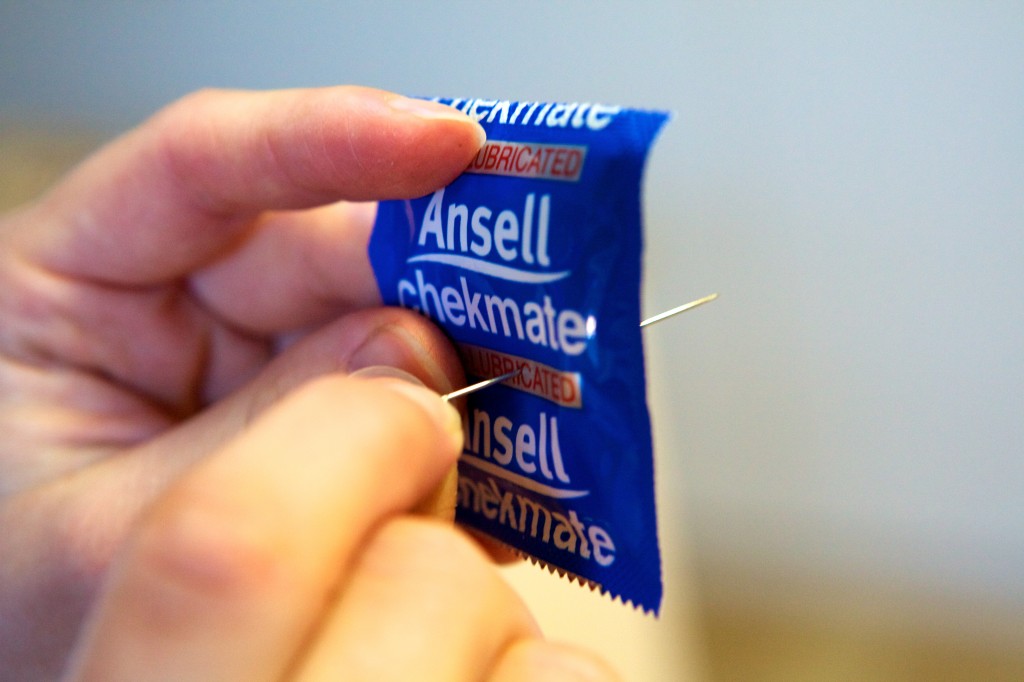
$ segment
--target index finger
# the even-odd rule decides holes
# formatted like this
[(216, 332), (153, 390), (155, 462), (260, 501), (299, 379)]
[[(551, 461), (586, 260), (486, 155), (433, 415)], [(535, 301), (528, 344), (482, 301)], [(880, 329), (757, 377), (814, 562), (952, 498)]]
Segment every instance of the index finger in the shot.
[(62, 274), (115, 284), (142, 285), (177, 279), (217, 257), (242, 237), (254, 216), (263, 210), (311, 207), (343, 199), (370, 200), (420, 196), (449, 182), (464, 169), (483, 142), (483, 130), (473, 120), (449, 107), (368, 88), (344, 87), (267, 92), (205, 91), (182, 99), (87, 160), (45, 198), (18, 240), (30, 259)]

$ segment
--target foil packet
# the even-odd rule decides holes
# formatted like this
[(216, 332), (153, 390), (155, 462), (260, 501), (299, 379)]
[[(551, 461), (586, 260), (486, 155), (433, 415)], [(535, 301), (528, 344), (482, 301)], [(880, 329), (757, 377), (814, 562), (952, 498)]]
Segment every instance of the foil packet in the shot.
[(484, 533), (540, 563), (650, 612), (660, 610), (662, 587), (655, 508), (650, 420), (646, 402), (643, 344), (639, 327), (642, 243), (641, 180), (649, 147), (668, 117), (666, 113), (587, 103), (551, 103), (437, 98), (481, 122), (488, 140), (464, 173), (447, 186), (419, 199), (380, 202), (368, 253), (385, 303), (417, 310), (441, 326), (459, 347), (467, 374), (482, 380), (518, 370), (510, 380), (469, 396), (465, 412), (465, 444), (459, 467), (457, 521)]

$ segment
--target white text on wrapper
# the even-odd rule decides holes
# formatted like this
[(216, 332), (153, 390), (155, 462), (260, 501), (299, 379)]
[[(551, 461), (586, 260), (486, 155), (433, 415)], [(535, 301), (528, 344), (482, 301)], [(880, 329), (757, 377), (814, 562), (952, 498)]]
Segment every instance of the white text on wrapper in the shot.
[(605, 568), (615, 561), (615, 545), (609, 533), (602, 527), (595, 524), (588, 525), (581, 521), (575, 511), (570, 509), (566, 515), (551, 508), (545, 503), (504, 487), (494, 477), (488, 476), (485, 482), (461, 475), (458, 484), (458, 506), (483, 516), (489, 520), (508, 527), (523, 535), (547, 544), (552, 544), (556, 549), (594, 561)]
[[(526, 196), (521, 212), (510, 208), (496, 210), (486, 206), (470, 207), (464, 204), (444, 204), (444, 188), (434, 193), (429, 202), (417, 238), (418, 246), (437, 250), (417, 254), (407, 259), (407, 264), (432, 263), (513, 282), (540, 284), (557, 281), (568, 276), (570, 271), (551, 271), (548, 248), (550, 196), (545, 194), (538, 199), (533, 192)], [(513, 298), (473, 291), (466, 277), (459, 277), (459, 286), (437, 286), (428, 282), (420, 269), (416, 268), (413, 278), (399, 280), (397, 286), (399, 303), (435, 319), (440, 323), (479, 330), (484, 333), (512, 338), (573, 356), (584, 353), (593, 325), (577, 310), (556, 308), (549, 296), (522, 303)], [(487, 259), (496, 253), (498, 260)]]
[[(494, 418), (487, 412), (481, 409), (475, 409), (471, 418), (464, 419), (465, 433), (465, 452), (485, 460), (492, 460), (505, 467), (513, 466), (524, 474), (533, 475), (538, 474), (549, 482), (571, 483), (562, 459), (557, 417), (540, 412), (537, 427), (524, 423), (516, 425), (507, 416), (499, 415)], [(573, 496), (584, 496), (588, 491), (571, 491)]]
[[(434, 193), (428, 203), (417, 241), (420, 248), (429, 244), (441, 251), (467, 253), (484, 260), (494, 252), (505, 262), (512, 263), (525, 273), (530, 272), (525, 268), (535, 264), (541, 267), (551, 266), (548, 251), (550, 195), (544, 194), (537, 200), (535, 193), (527, 193), (521, 212), (518, 207), (499, 209), (495, 218), (495, 210), (487, 206), (475, 206), (471, 213), (469, 205), (453, 203), (444, 206), (444, 187)], [(468, 235), (471, 226), (472, 236)]]
[(506, 125), (579, 129), (584, 128), (594, 131), (599, 131), (607, 127), (622, 110), (620, 106), (612, 106), (593, 103), (565, 103), (515, 102), (504, 100), (434, 98), (435, 101), (449, 105), (477, 120)]

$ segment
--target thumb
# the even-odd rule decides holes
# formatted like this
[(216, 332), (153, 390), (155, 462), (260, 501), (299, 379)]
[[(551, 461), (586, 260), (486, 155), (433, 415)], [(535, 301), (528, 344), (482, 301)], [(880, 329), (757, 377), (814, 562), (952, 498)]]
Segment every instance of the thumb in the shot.
[(168, 664), (160, 672), (169, 679), (279, 677), (321, 620), (324, 606), (349, 579), (372, 534), (384, 521), (412, 508), (454, 462), (461, 447), (462, 429), (457, 412), (430, 390), (397, 380), (332, 376), (309, 382), (266, 411), (243, 432), (175, 480), (139, 519), (110, 573), (79, 650), (83, 680), (136, 680), (147, 676), (154, 660)]

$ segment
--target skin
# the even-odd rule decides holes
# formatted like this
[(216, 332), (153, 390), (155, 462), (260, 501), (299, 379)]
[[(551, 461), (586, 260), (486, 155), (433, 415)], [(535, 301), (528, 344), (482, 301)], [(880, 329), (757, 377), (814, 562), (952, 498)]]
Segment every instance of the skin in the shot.
[[(451, 109), (361, 87), (259, 93), (211, 91), (187, 96), (91, 156), (42, 198), (0, 220), (0, 525), (0, 678), (124, 681), (144, 679), (605, 680), (615, 675), (592, 654), (545, 640), (519, 597), (502, 581), (489, 555), (450, 522), (454, 502), (451, 476), (463, 439), (456, 411), (437, 397), (464, 382), (457, 358), (444, 336), (421, 316), (382, 307), (365, 252), (376, 200), (420, 196), (448, 183), (467, 165), (484, 140), (479, 125)], [(419, 382), (350, 374), (376, 365), (402, 369)]]

